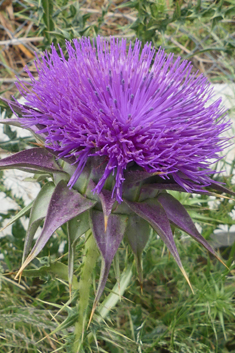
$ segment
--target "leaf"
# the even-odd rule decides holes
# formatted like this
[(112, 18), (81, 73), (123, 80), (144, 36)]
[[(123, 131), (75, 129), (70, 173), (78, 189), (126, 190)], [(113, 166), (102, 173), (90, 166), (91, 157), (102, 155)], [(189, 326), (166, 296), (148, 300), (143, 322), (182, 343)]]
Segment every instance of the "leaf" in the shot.
[(106, 232), (104, 228), (103, 216), (103, 212), (91, 210), (91, 228), (98, 247), (101, 253), (102, 257), (102, 265), (100, 277), (92, 312), (92, 315), (98, 302), (101, 296), (105, 286), (107, 280), (110, 267), (113, 259), (123, 238), (125, 231), (127, 223), (127, 217), (122, 215), (118, 215), (110, 214), (109, 220)]
[(23, 255), (22, 259), (22, 263), (24, 262), (25, 258), (28, 254), (32, 244), (33, 238), (41, 222), (46, 216), (50, 200), (52, 195), (55, 188), (54, 184), (53, 182), (49, 182), (43, 186), (36, 198), (32, 207), (30, 215), (28, 228), (25, 239)]
[[(39, 268), (35, 269), (25, 270), (23, 271), (23, 275), (27, 277), (38, 277), (46, 275), (50, 273), (61, 279), (65, 281), (68, 281), (68, 266), (60, 262), (56, 262), (52, 263), (48, 266), (43, 266)], [(76, 276), (73, 276), (72, 280), (72, 284), (74, 288), (74, 289), (78, 289), (79, 285)]]
[(54, 30), (54, 23), (52, 18), (53, 12), (53, 0), (42, 0), (42, 6), (44, 11), (43, 16), (43, 20), (45, 24), (46, 28), (45, 34), (49, 42), (51, 41), (49, 32)]
[(1, 230), (0, 228), (0, 232), (2, 231), (10, 225), (14, 223), (15, 221), (19, 219), (23, 216), (32, 208), (33, 204), (34, 201), (33, 201), (28, 205), (26, 206), (21, 210), (13, 217), (11, 219)]
[[(72, 283), (73, 274), (74, 262), (74, 258), (75, 250), (77, 242), (81, 235), (85, 233), (90, 227), (89, 216), (89, 211), (86, 211), (74, 218), (68, 222), (68, 276), (70, 286)], [(70, 289), (71, 291), (71, 286)]]
[(197, 241), (201, 244), (218, 259), (223, 263), (219, 258), (215, 251), (201, 235), (197, 230), (191, 218), (186, 210), (179, 201), (175, 199), (172, 195), (165, 193), (164, 194), (160, 194), (157, 199), (160, 202), (164, 209), (167, 215), (168, 219), (172, 222), (178, 227), (190, 235)]
[(0, 160), (0, 169), (26, 168), (32, 171), (34, 170), (39, 171), (37, 170), (43, 171), (57, 173), (55, 172), (65, 173), (56, 162), (53, 155), (43, 148), (32, 148), (27, 150), (21, 151), (10, 156)]
[(132, 265), (129, 265), (121, 274), (119, 283), (116, 283), (111, 292), (99, 306), (97, 310), (99, 314), (99, 315), (96, 320), (97, 322), (101, 322), (116, 305), (121, 296), (123, 295), (126, 289), (130, 283), (130, 281), (132, 277)]
[(15, 126), (20, 127), (22, 126), (19, 120), (17, 119), (0, 119), (0, 123), (3, 124)]
[(140, 203), (124, 200), (125, 202), (131, 209), (133, 211), (148, 222), (158, 234), (164, 242), (173, 256), (190, 287), (193, 293), (192, 286), (182, 265), (175, 243), (167, 215), (160, 203), (154, 199), (150, 199)]
[(73, 218), (89, 209), (94, 206), (96, 202), (89, 200), (85, 198), (80, 194), (76, 191), (67, 187), (66, 182), (62, 180), (58, 184), (55, 189), (51, 198), (47, 214), (41, 234), (38, 238), (31, 252), (25, 261), (22, 265), (16, 276), (16, 279), (27, 265), (38, 255), (54, 232), (61, 226)]
[(12, 131), (9, 125), (8, 127), (8, 124), (6, 124), (3, 129), (4, 134), (8, 136), (10, 140), (14, 140), (15, 139), (17, 135), (16, 131)]
[(117, 6), (116, 8), (124, 8), (122, 7), (134, 8), (138, 6), (139, 2), (138, 0), (133, 0), (135, 1), (129, 1), (124, 3)]
[(141, 259), (142, 253), (144, 249), (149, 238), (150, 232), (150, 227), (148, 222), (147, 222), (142, 218), (137, 215), (131, 215), (128, 217), (127, 228), (126, 226), (125, 236), (127, 239), (128, 243), (129, 243), (134, 254), (136, 259), (137, 269), (141, 286), (143, 282), (142, 267)]

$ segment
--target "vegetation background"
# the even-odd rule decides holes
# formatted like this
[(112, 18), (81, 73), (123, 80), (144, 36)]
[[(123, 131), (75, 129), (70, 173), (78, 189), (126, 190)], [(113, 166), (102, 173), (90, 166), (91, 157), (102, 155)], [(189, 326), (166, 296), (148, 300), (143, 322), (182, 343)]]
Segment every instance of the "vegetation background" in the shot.
[[(193, 295), (174, 261), (167, 252), (160, 239), (152, 234), (143, 255), (144, 279), (143, 294), (140, 289), (134, 265), (132, 256), (124, 240), (119, 253), (120, 268), (127, 277), (132, 275), (132, 280), (123, 296), (117, 299), (111, 290), (120, 275), (112, 269), (103, 298), (111, 300), (102, 319), (102, 304), (87, 334), (86, 352), (139, 353), (164, 353), (175, 352), (184, 353), (235, 352), (235, 252), (234, 233), (229, 232), (230, 240), (224, 232), (222, 238), (217, 236), (217, 251), (230, 268), (230, 272), (185, 234), (177, 232), (176, 240), (181, 258), (195, 291)], [(106, 37), (112, 35), (134, 41), (137, 36), (144, 44), (148, 41), (193, 62), (195, 69), (207, 76), (211, 82), (228, 84), (235, 81), (235, 0), (222, 1), (120, 0), (75, 1), (67, 0), (46, 0), (22, 1), (0, 0), (0, 92), (7, 98), (14, 94), (19, 99), (19, 94), (14, 85), (16, 75), (27, 80), (23, 67), (27, 64), (36, 76), (36, 70), (33, 61), (35, 54), (49, 48), (52, 42), (65, 47), (65, 40), (87, 36), (95, 37), (99, 34)], [(27, 212), (22, 222), (19, 218), (0, 240), (0, 353), (9, 352), (25, 353), (30, 352), (70, 352), (70, 342), (76, 315), (75, 306), (77, 277), (81, 267), (83, 240), (77, 246), (73, 296), (70, 301), (67, 279), (67, 240), (65, 228), (60, 229), (25, 273), (20, 284), (14, 281), (14, 274), (20, 266), (25, 232), (24, 223), (27, 218)], [(201, 229), (205, 239), (213, 239), (221, 224), (228, 233), (234, 222), (234, 201), (228, 198), (208, 197), (200, 195), (177, 195)], [(32, 138), (19, 136), (14, 129), (5, 126), (4, 131), (6, 139), (0, 142), (0, 154), (18, 151), (35, 142)], [(6, 213), (0, 213), (0, 227), (14, 217), (19, 210), (26, 205), (23, 198), (17, 196), (13, 189), (6, 186), (6, 175), (0, 171), (0, 191), (5, 194), (5, 199), (13, 199), (17, 206)], [(228, 170), (226, 177), (222, 174), (217, 177), (234, 191), (233, 180), (234, 160), (219, 166)], [(99, 268), (94, 276), (94, 289), (97, 284)], [(12, 113), (3, 107), (5, 118)], [(125, 276), (117, 288), (121, 292)], [(37, 178), (36, 182), (42, 186), (45, 181)], [(118, 305), (109, 311), (116, 300)]]

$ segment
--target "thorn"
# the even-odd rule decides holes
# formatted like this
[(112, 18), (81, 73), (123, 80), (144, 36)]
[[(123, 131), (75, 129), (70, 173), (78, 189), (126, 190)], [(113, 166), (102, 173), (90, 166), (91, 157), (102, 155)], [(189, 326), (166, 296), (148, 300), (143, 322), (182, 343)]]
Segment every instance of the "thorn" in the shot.
[(104, 216), (104, 227), (105, 233), (107, 230), (107, 228), (109, 216), (105, 215)]
[(18, 282), (20, 285), (22, 274), (22, 273), (20, 273)]
[(97, 306), (97, 302), (94, 302), (93, 306), (89, 320), (87, 327), (87, 329), (88, 329), (92, 320), (96, 307)]
[(183, 267), (180, 267), (180, 269), (183, 275), (188, 283), (193, 294), (195, 294), (189, 279)]
[(40, 141), (38, 142), (30, 142), (30, 144), (40, 147), (44, 147), (44, 144)]
[(20, 268), (15, 277), (15, 281), (20, 275), (20, 279), (23, 271), (29, 263), (33, 260), (34, 256), (34, 253), (33, 253), (29, 255)]
[(214, 192), (210, 192), (211, 194), (212, 195), (218, 197), (227, 199), (235, 201), (234, 200), (234, 198), (233, 198), (219, 194), (218, 194)]
[(140, 283), (141, 295), (143, 295), (143, 283), (141, 281)]
[(153, 174), (152, 172), (153, 176), (158, 175), (162, 175), (166, 173), (164, 172), (153, 172)]
[(138, 278), (140, 286), (141, 291), (141, 295), (143, 295), (143, 271), (142, 266), (141, 259), (136, 256), (135, 258), (136, 260), (137, 270), (138, 274)]
[(224, 263), (222, 259), (221, 260), (217, 254), (215, 254), (215, 257), (227, 268), (230, 272), (230, 270), (226, 264)]

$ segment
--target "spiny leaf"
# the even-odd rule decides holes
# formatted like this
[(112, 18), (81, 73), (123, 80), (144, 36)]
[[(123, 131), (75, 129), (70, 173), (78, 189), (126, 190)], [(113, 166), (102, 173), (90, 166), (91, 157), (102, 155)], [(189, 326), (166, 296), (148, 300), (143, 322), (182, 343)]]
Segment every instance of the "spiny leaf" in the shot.
[(156, 199), (152, 199), (140, 203), (124, 200), (127, 205), (137, 214), (148, 222), (159, 235), (162, 239), (172, 254), (189, 285), (193, 293), (193, 290), (190, 282), (182, 265), (175, 243), (167, 215), (160, 203)]
[(21, 267), (16, 276), (16, 278), (21, 274), (24, 269), (39, 253), (43, 248), (51, 236), (59, 227), (73, 218), (89, 209), (94, 206), (96, 202), (89, 200), (85, 198), (75, 190), (71, 190), (67, 187), (66, 182), (62, 180), (58, 184), (55, 189), (51, 198), (47, 214), (41, 234), (37, 240), (31, 252)]
[[(35, 269), (25, 270), (23, 271), (23, 275), (29, 277), (38, 277), (49, 274), (50, 273), (61, 279), (65, 281), (68, 281), (68, 266), (60, 262), (56, 262), (52, 263), (48, 266), (43, 266), (39, 268)], [(78, 289), (79, 286), (78, 283), (76, 276), (73, 276), (72, 280), (72, 284), (74, 288), (74, 289)]]

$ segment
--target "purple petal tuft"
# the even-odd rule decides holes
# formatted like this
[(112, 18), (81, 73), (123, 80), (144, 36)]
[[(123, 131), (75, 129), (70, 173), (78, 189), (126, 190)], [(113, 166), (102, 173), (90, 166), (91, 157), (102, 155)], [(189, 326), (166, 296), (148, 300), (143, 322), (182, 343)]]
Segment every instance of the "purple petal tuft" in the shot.
[(172, 54), (167, 56), (161, 48), (157, 52), (147, 43), (141, 52), (141, 42), (137, 40), (127, 47), (125, 40), (110, 39), (110, 43), (98, 36), (92, 45), (90, 38), (74, 39), (72, 44), (67, 42), (68, 59), (65, 58), (59, 46), (59, 56), (54, 46), (51, 47), (51, 53), (45, 52), (42, 58), (37, 60), (38, 74), (39, 78), (36, 82), (27, 68), (27, 71), (32, 80), (30, 93), (17, 84), (20, 91), (26, 96), (26, 106), (34, 109), (26, 109), (21, 120), (26, 128), (38, 124), (45, 126), (36, 133), (46, 135), (46, 146), (57, 152), (59, 157), (74, 157), (77, 167), (69, 183), (70, 187), (75, 184), (89, 157), (105, 157), (105, 169), (95, 188), (97, 194), (101, 191), (108, 177), (112, 174), (115, 179), (113, 194), (120, 203), (122, 199), (122, 190), (125, 170), (134, 163), (145, 172), (159, 174), (162, 179), (171, 176), (186, 192), (199, 191), (211, 184), (211, 176), (214, 172), (211, 168), (211, 164), (219, 159), (218, 153), (227, 145), (227, 140), (219, 135), (231, 126), (224, 116), (224, 111), (220, 99), (210, 104), (209, 99), (213, 96), (213, 91), (205, 76), (191, 73), (192, 65), (187, 60), (181, 61), (180, 57), (174, 59)]

